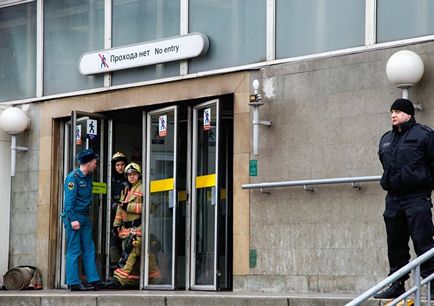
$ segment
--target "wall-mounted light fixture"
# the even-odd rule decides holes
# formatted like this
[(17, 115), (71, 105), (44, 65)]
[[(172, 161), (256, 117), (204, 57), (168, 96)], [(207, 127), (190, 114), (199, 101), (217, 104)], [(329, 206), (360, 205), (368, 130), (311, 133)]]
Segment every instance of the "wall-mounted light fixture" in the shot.
[(25, 151), (29, 150), (25, 147), (16, 146), (16, 136), (21, 133), (25, 130), (30, 126), (30, 120), (26, 113), (22, 109), (15, 107), (11, 107), (4, 110), (0, 115), (0, 128), (4, 130), (7, 134), (11, 135), (11, 176), (15, 176), (16, 155), (16, 151)]
[(250, 96), (250, 100), (249, 105), (253, 107), (253, 122), (252, 120), (253, 128), (253, 155), (258, 155), (259, 147), (259, 130), (258, 125), (262, 125), (270, 127), (271, 125), (271, 121), (269, 121), (259, 120), (259, 107), (263, 105), (264, 105), (264, 103), (261, 96), (258, 92), (259, 86), (259, 82), (257, 79), (253, 80), (253, 84), (254, 93)]
[[(422, 60), (418, 54), (412, 51), (408, 50), (402, 50), (393, 54), (389, 59), (386, 65), (386, 72), (387, 76), (392, 83), (398, 88), (402, 89), (402, 98), (408, 99), (409, 95), (409, 88), (415, 86), (419, 82), (423, 75), (424, 71), (424, 65)], [(415, 105), (415, 109), (421, 110), (423, 106), (419, 105)]]

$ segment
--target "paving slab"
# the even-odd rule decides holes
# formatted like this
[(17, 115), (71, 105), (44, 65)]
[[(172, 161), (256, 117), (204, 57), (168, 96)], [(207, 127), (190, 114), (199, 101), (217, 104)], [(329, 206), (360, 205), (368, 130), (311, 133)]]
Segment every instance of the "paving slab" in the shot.
[[(149, 291), (145, 290), (113, 291), (104, 290), (95, 292), (72, 292), (65, 290), (43, 290), (39, 291), (0, 291), (0, 306), (53, 306), (57, 305), (68, 306), (122, 306), (124, 305), (135, 306), (204, 306), (208, 305), (215, 306), (224, 306), (228, 305), (241, 306), (328, 306), (344, 305), (350, 301), (355, 295), (346, 294), (314, 293), (270, 293), (248, 292), (208, 292), (186, 291)], [(380, 301), (376, 300), (371, 300), (363, 305), (380, 305)]]

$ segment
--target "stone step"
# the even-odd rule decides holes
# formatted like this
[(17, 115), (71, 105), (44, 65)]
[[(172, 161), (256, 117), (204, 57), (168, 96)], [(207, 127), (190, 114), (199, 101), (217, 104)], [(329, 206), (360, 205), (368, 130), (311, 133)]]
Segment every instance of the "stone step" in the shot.
[[(78, 306), (122, 306), (126, 305), (133, 306), (202, 306), (210, 305), (215, 306), (300, 306), (337, 306), (344, 305), (352, 300), (357, 295), (345, 294), (317, 293), (290, 293), (286, 294), (276, 293), (238, 292), (209, 292), (187, 291), (142, 291), (136, 290), (120, 291), (106, 290), (87, 292), (72, 292), (65, 290), (43, 290), (39, 291), (0, 291), (0, 306), (53, 306), (57, 305)], [(385, 305), (383, 301), (371, 299), (362, 304), (365, 306), (378, 306)]]

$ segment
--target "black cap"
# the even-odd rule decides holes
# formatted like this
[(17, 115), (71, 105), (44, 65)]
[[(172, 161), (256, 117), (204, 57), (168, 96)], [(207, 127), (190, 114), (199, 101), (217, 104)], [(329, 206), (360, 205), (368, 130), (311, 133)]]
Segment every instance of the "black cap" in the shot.
[(414, 117), (415, 111), (413, 103), (410, 100), (402, 98), (400, 98), (396, 100), (395, 101), (392, 105), (391, 104), (390, 111), (395, 110), (399, 110), (405, 113)]
[(85, 164), (94, 159), (98, 159), (98, 155), (91, 149), (87, 149), (77, 154), (77, 159), (80, 164)]

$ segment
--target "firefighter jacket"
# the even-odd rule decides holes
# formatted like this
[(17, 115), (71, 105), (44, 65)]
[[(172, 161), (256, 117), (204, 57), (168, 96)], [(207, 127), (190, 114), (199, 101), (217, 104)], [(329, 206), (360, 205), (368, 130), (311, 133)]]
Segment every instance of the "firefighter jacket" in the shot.
[(141, 217), (143, 204), (142, 185), (141, 179), (139, 180), (130, 188), (126, 188), (122, 191), (121, 198), (121, 203), (126, 203), (125, 205), (119, 204), (117, 207), (115, 219), (113, 225), (115, 227), (120, 227), (119, 238), (124, 239), (130, 236), (130, 234), (135, 234), (141, 237)]
[(384, 170), (380, 183), (383, 189), (394, 194), (400, 194), (421, 193), (425, 192), (430, 193), (434, 186), (434, 133), (429, 127), (416, 123), (415, 119), (412, 118), (400, 126), (401, 130), (394, 126), (392, 130), (384, 134), (380, 141), (378, 154)]

